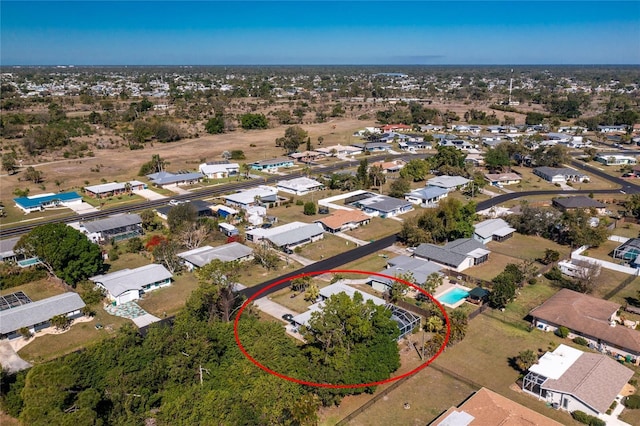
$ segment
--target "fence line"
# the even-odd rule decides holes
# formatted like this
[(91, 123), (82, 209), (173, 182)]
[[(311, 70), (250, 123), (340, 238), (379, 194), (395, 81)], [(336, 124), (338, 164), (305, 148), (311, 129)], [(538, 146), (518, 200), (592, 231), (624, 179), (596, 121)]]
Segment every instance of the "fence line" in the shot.
[(632, 275), (633, 276), (629, 276), (624, 280), (616, 287), (609, 292), (603, 297), (605, 300), (609, 300), (613, 297), (619, 292), (623, 289), (629, 284), (635, 280), (636, 276)]

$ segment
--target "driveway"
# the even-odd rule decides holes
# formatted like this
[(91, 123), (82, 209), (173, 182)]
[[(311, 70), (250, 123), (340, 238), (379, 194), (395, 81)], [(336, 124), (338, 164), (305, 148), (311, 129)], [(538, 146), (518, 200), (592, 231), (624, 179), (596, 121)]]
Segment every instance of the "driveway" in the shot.
[(78, 214), (83, 214), (97, 212), (100, 210), (85, 202), (81, 202), (80, 204), (69, 204), (68, 207)]
[(31, 364), (27, 362), (20, 358), (11, 345), (7, 340), (2, 340), (0, 343), (0, 364), (4, 370), (10, 373), (14, 373), (31, 367)]
[[(275, 318), (282, 320), (282, 315), (289, 314), (295, 317), (298, 313), (284, 306), (272, 301), (267, 297), (264, 297), (257, 299), (253, 302), (260, 310)], [(302, 297), (300, 294), (298, 297)]]
[(138, 195), (148, 200), (154, 201), (157, 200), (161, 200), (167, 198), (167, 197), (149, 189), (141, 189), (139, 190), (134, 190), (133, 193)]

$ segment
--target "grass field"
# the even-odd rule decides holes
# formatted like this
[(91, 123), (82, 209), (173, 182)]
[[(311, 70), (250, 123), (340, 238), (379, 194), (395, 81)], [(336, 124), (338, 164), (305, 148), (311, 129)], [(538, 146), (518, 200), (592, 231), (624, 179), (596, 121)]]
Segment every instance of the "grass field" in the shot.
[(102, 207), (106, 208), (118, 206), (131, 203), (138, 203), (146, 200), (142, 197), (136, 194), (132, 193), (128, 195), (119, 195), (114, 197), (102, 198), (99, 199), (87, 196), (83, 197), (83, 201), (95, 207)]
[(475, 266), (464, 271), (468, 275), (485, 280), (490, 281), (496, 276), (503, 271), (507, 264), (511, 263), (518, 264), (522, 263), (520, 259), (493, 252), (489, 256), (488, 261), (478, 266)]
[(172, 285), (152, 291), (144, 295), (143, 299), (135, 302), (148, 312), (161, 318), (167, 315), (174, 315), (184, 307), (190, 295), (198, 286), (198, 281), (193, 273), (186, 272), (179, 275), (175, 276)]
[(489, 242), (487, 245), (492, 252), (518, 258), (523, 260), (530, 259), (535, 259), (543, 257), (546, 249), (552, 249), (557, 251), (561, 254), (561, 258), (569, 256), (571, 250), (569, 246), (560, 245), (547, 239), (540, 237), (523, 235), (515, 232), (512, 237), (502, 242)]
[[(354, 270), (372, 272), (378, 272), (384, 269), (387, 263), (387, 259), (397, 256), (395, 255), (397, 254), (385, 251), (379, 253), (375, 253), (344, 265), (340, 267), (340, 269), (347, 270)], [(357, 274), (343, 274), (345, 278), (356, 279), (366, 278), (361, 274)], [(382, 256), (388, 256), (386, 258)]]
[(53, 279), (46, 278), (18, 286), (0, 290), (0, 295), (5, 295), (17, 292), (22, 291), (33, 301), (41, 300), (64, 293), (66, 290)]
[(317, 261), (322, 259), (331, 257), (347, 251), (354, 247), (354, 243), (348, 241), (344, 239), (328, 233), (325, 233), (323, 239), (314, 242), (301, 247), (300, 251), (295, 253), (303, 257)]
[[(395, 233), (399, 232), (402, 226), (400, 222), (390, 219), (384, 219), (377, 217), (373, 217), (369, 224), (346, 232), (345, 233), (356, 238), (364, 240), (376, 240)], [(406, 217), (406, 214), (401, 217)]]
[(18, 221), (22, 224), (37, 224), (38, 221), (49, 219), (60, 218), (74, 215), (75, 213), (71, 209), (62, 207), (26, 214), (12, 203), (10, 205), (7, 201), (4, 205), (5, 216), (0, 219), (0, 227), (4, 228), (8, 228), (12, 225), (17, 225)]

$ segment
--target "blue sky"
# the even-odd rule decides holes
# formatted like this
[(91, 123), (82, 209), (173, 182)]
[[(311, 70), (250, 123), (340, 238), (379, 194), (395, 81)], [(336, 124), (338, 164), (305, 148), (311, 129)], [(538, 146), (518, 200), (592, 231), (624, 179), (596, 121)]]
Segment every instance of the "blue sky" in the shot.
[(283, 2), (215, 1), (178, 2), (166, 1), (69, 1), (1, 1), (0, 56), (2, 65), (171, 65), (286, 64), (640, 64), (640, 1), (494, 1), (445, 1), (375, 2), (287, 1)]

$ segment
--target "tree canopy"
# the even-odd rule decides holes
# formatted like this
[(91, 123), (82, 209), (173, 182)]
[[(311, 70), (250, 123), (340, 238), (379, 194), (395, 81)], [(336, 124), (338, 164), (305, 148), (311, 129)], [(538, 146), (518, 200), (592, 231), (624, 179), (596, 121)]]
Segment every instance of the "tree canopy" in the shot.
[(284, 148), (288, 153), (292, 153), (296, 151), (298, 147), (307, 141), (308, 137), (308, 133), (298, 125), (294, 126), (288, 127), (285, 131), (284, 137), (276, 139), (276, 145)]

